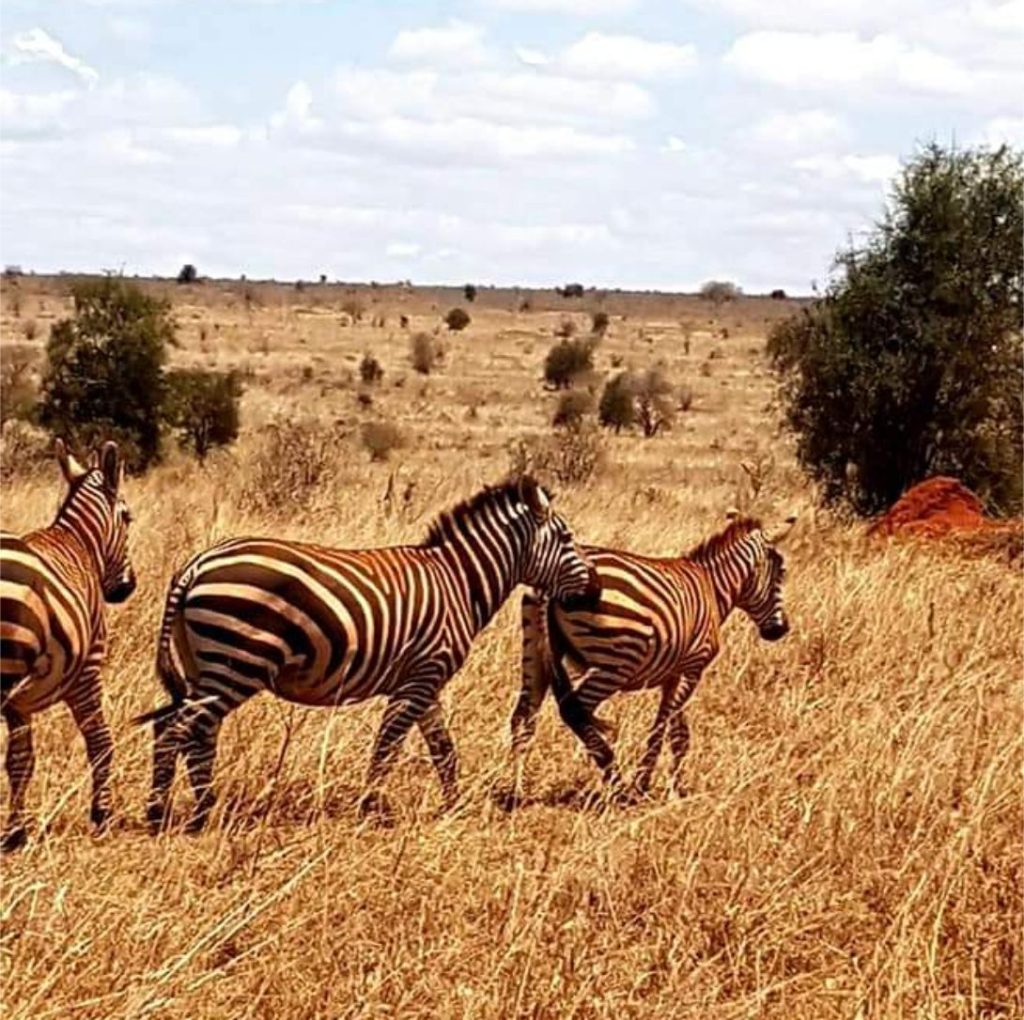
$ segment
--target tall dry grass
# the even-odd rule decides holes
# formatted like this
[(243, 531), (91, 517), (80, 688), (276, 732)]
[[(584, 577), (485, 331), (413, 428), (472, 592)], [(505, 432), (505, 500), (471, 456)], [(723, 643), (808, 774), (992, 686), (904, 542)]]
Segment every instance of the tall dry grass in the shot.
[[(940, 548), (866, 541), (861, 532), (814, 513), (771, 428), (770, 391), (747, 337), (733, 344), (709, 381), (694, 377), (696, 408), (669, 437), (609, 441), (607, 468), (589, 487), (562, 490), (557, 503), (585, 540), (657, 554), (679, 552), (715, 527), (743, 481), (738, 458), (767, 439), (784, 461), (759, 500), (769, 513), (796, 505), (805, 511), (788, 550), (790, 637), (768, 646), (741, 617), (729, 623), (725, 649), (693, 698), (686, 799), (675, 798), (664, 772), (650, 802), (602, 812), (587, 801), (599, 778), (575, 740), (546, 706), (527, 769), (525, 806), (507, 813), (498, 795), (512, 779), (506, 725), (518, 684), (517, 606), (504, 608), (444, 696), (461, 759), (465, 798), (460, 811), (439, 817), (437, 784), (424, 747), (414, 734), (387, 788), (400, 816), (391, 830), (360, 824), (355, 807), (381, 705), (310, 711), (261, 697), (228, 719), (220, 745), (217, 810), (205, 835), (147, 837), (142, 821), (149, 766), (149, 735), (127, 720), (161, 700), (151, 664), (164, 587), (173, 569), (194, 550), (228, 535), (265, 532), (356, 546), (416, 540), (433, 514), (504, 470), (502, 440), (551, 417), (538, 384), (542, 342), (518, 366), (478, 334), (427, 396), (391, 392), (395, 412), (420, 399), (421, 436), (390, 465), (372, 465), (354, 435), (330, 445), (324, 470), (284, 508), (247, 498), (261, 456), (260, 433), (252, 428), (235, 453), (212, 458), (204, 469), (178, 458), (128, 487), (140, 589), (113, 613), (105, 702), (117, 745), (114, 780), (119, 822), (107, 838), (95, 839), (87, 827), (88, 776), (79, 739), (67, 712), (57, 708), (36, 720), (37, 771), (29, 793), (37, 831), (27, 850), (2, 862), (2, 997), (4, 1017), (722, 1017), (1013, 1017), (1022, 1015), (1021, 577), (994, 559), (965, 560)], [(293, 391), (272, 371), (247, 396), (247, 422), (299, 405), (337, 431), (338, 404), (314, 398), (319, 380)], [(44, 473), (17, 477), (4, 491), (4, 526), (20, 531), (51, 518), (58, 498), (55, 478)], [(638, 755), (655, 706), (649, 695), (614, 698), (604, 713), (619, 724), (619, 754), (628, 766)], [(477, 426), (451, 396), (469, 379), (488, 395)], [(640, 357), (629, 327), (613, 322), (610, 351)], [(677, 371), (702, 363), (701, 336), (686, 359), (671, 347)], [(345, 341), (361, 356), (365, 337)], [(178, 818), (188, 805), (179, 784)]]

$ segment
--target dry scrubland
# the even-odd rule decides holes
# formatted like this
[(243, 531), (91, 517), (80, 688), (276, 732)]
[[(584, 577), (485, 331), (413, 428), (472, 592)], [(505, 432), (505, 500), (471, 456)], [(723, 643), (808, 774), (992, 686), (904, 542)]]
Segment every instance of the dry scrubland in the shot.
[[(506, 470), (508, 441), (524, 432), (546, 433), (555, 397), (542, 391), (539, 368), (564, 311), (581, 303), (539, 294), (525, 313), (512, 292), (480, 292), (468, 331), (448, 339), (445, 368), (428, 380), (411, 372), (399, 313), (430, 329), (461, 294), (366, 288), (363, 324), (339, 326), (340, 288), (257, 288), (247, 307), (241, 285), (168, 286), (182, 330), (175, 361), (249, 370), (242, 441), (203, 467), (179, 457), (126, 488), (135, 514), (134, 559), (142, 581), (134, 599), (114, 612), (105, 698), (117, 745), (115, 786), (120, 822), (102, 841), (88, 833), (85, 755), (64, 709), (37, 720), (38, 767), (29, 798), (46, 835), (3, 864), (3, 1001), (5, 1017), (919, 1017), (1021, 1016), (1021, 576), (1000, 563), (912, 545), (868, 542), (861, 531), (815, 513), (774, 423), (771, 380), (761, 356), (767, 319), (793, 306), (749, 299), (716, 312), (693, 298), (608, 296), (612, 327), (596, 359), (606, 373), (613, 355), (637, 367), (664, 358), (674, 379), (693, 388), (694, 404), (668, 436), (609, 438), (606, 471), (587, 487), (562, 486), (557, 501), (581, 537), (651, 553), (677, 553), (719, 525), (724, 509), (746, 493), (739, 462), (773, 450), (779, 463), (754, 507), (767, 515), (796, 507), (804, 514), (788, 553), (791, 636), (777, 645), (760, 644), (746, 619), (730, 622), (727, 647), (693, 699), (687, 799), (674, 798), (665, 775), (649, 804), (601, 812), (584, 801), (598, 776), (547, 706), (528, 769), (526, 806), (507, 814), (494, 795), (510, 781), (507, 721), (519, 680), (516, 606), (505, 607), (444, 697), (461, 757), (466, 802), (458, 813), (437, 818), (438, 790), (424, 747), (414, 734), (388, 789), (401, 814), (393, 830), (360, 825), (354, 810), (380, 708), (376, 703), (327, 713), (260, 699), (229, 719), (221, 744), (218, 811), (206, 835), (147, 838), (140, 820), (148, 778), (148, 733), (129, 729), (127, 718), (158, 700), (151, 664), (164, 587), (173, 568), (197, 548), (228, 535), (260, 531), (358, 546), (418, 539), (433, 513)], [(282, 413), (316, 422), (329, 470), (308, 493), (277, 510), (253, 498), (269, 437), (258, 430)], [(4, 525), (19, 531), (49, 520), (57, 502), (56, 468), (13, 479), (4, 495)], [(17, 319), (5, 285), (3, 338), (25, 343), (21, 321), (38, 321), (37, 345), (65, 304), (58, 281), (21, 280)], [(635, 760), (655, 704), (648, 695), (614, 699), (604, 714), (619, 723), (622, 760)], [(356, 429), (377, 415), (401, 422), (409, 442), (388, 464), (370, 463)], [(370, 408), (358, 402), (358, 360), (372, 349), (387, 372)], [(693, 321), (692, 352), (684, 355), (680, 320)], [(381, 502), (393, 471), (395, 500)]]

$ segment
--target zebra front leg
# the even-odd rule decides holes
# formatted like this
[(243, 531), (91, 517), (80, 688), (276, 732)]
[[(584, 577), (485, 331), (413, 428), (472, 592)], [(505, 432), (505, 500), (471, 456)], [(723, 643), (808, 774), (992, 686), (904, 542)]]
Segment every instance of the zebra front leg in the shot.
[(111, 814), (110, 776), (113, 753), (113, 742), (103, 714), (98, 674), (82, 680), (69, 699), (68, 703), (73, 717), (84, 739), (92, 776), (92, 790), (90, 816), (93, 825), (101, 832), (107, 828)]
[(521, 604), (522, 647), (521, 662), (521, 689), (510, 722), (513, 752), (517, 766), (517, 773), (535, 732), (537, 715), (551, 682), (550, 656), (545, 619), (547, 611), (546, 602), (535, 594), (526, 593)]
[(559, 695), (559, 711), (564, 722), (575, 732), (602, 773), (606, 783), (617, 791), (622, 790), (622, 781), (616, 765), (613, 751), (602, 735), (602, 730), (607, 731), (610, 727), (594, 718), (594, 712), (606, 699), (624, 686), (623, 680), (613, 674), (603, 672), (596, 668), (590, 668), (585, 673), (581, 684), (574, 694), (571, 689), (563, 695)]
[(418, 725), (427, 745), (441, 785), (445, 811), (453, 809), (458, 801), (458, 763), (456, 750), (444, 720), (440, 704), (434, 700), (418, 720)]
[(364, 795), (361, 799), (359, 809), (361, 816), (380, 814), (386, 816), (390, 813), (388, 802), (379, 790), (393, 765), (398, 752), (411, 727), (422, 717), (436, 697), (436, 684), (411, 687), (407, 685), (391, 696), (380, 727), (371, 756)]
[(644, 796), (649, 792), (653, 776), (662, 747), (666, 729), (672, 715), (678, 680), (664, 683), (656, 716), (649, 735), (645, 751), (639, 765), (634, 787), (639, 795)]
[(4, 707), (3, 716), (8, 729), (8, 745), (5, 763), (10, 789), (10, 809), (7, 823), (0, 841), (0, 852), (10, 852), (21, 848), (27, 840), (27, 832), (25, 822), (25, 794), (34, 769), (34, 758), (31, 725), (28, 717), (19, 714), (9, 707)]
[(682, 685), (677, 693), (672, 707), (669, 728), (669, 738), (673, 756), (673, 784), (678, 795), (685, 796), (687, 792), (682, 782), (682, 771), (684, 760), (689, 750), (690, 742), (690, 730), (685, 714), (685, 707), (700, 678), (699, 672), (694, 675), (685, 677)]

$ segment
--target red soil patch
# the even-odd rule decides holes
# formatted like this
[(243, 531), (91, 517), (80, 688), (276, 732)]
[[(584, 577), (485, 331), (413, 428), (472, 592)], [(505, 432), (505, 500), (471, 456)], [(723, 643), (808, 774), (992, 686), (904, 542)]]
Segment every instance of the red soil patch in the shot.
[(930, 539), (948, 538), (961, 540), (1007, 553), (1012, 560), (1020, 556), (1019, 548), (1024, 529), (1024, 522), (1017, 520), (994, 520), (985, 516), (982, 504), (976, 495), (955, 479), (937, 476), (912, 487), (883, 515), (871, 527), (870, 532), (875, 535), (918, 537)]

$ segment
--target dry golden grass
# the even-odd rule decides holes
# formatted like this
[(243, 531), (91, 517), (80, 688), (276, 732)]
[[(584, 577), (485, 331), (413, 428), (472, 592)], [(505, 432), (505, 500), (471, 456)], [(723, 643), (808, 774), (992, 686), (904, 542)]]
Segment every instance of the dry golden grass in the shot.
[[(127, 720), (161, 700), (151, 661), (164, 588), (173, 568), (196, 549), (227, 535), (266, 531), (356, 546), (416, 540), (434, 512), (504, 472), (509, 439), (527, 432), (546, 433), (555, 398), (540, 388), (540, 365), (567, 303), (533, 294), (533, 312), (517, 313), (519, 295), (481, 291), (468, 331), (449, 339), (445, 368), (425, 381), (409, 368), (407, 332), (434, 328), (456, 293), (361, 291), (368, 312), (359, 326), (338, 325), (342, 288), (322, 295), (265, 287), (248, 310), (233, 285), (170, 289), (183, 330), (179, 362), (237, 366), (251, 371), (241, 443), (203, 468), (177, 457), (129, 488), (140, 591), (114, 612), (105, 701), (117, 744), (114, 781), (120, 824), (99, 841), (88, 832), (85, 756), (67, 712), (57, 708), (36, 720), (38, 764), (30, 795), (37, 832), (26, 851), (2, 861), (3, 1016), (15, 1017), (1012, 1017), (1021, 1015), (1021, 577), (1001, 563), (920, 546), (877, 542), (810, 509), (811, 501), (774, 426), (771, 381), (758, 353), (777, 303), (751, 301), (724, 307), (725, 340), (705, 303), (681, 298), (608, 296), (613, 325), (597, 359), (604, 372), (614, 356), (638, 368), (661, 359), (695, 401), (668, 436), (608, 440), (608, 469), (591, 486), (560, 491), (560, 508), (586, 541), (675, 554), (718, 526), (724, 509), (746, 493), (740, 461), (774, 452), (778, 463), (754, 509), (804, 511), (789, 552), (791, 635), (778, 645), (761, 644), (745, 619), (730, 622), (726, 647), (692, 701), (687, 799), (675, 799), (664, 776), (649, 804), (603, 812), (583, 803), (598, 776), (548, 705), (529, 762), (526, 806), (507, 814), (494, 797), (511, 779), (506, 723), (518, 685), (517, 606), (507, 605), (444, 695), (461, 761), (466, 801), (459, 812), (438, 818), (438, 788), (423, 745), (414, 735), (387, 789), (401, 816), (392, 830), (360, 825), (354, 810), (380, 705), (306, 711), (264, 697), (230, 717), (220, 744), (218, 809), (206, 835), (147, 837), (141, 819), (148, 779), (149, 736)], [(264, 437), (258, 429), (283, 413), (331, 427), (323, 475), (312, 490), (279, 510), (249, 499)], [(21, 531), (51, 518), (58, 496), (54, 471), (16, 478), (4, 494), (4, 526)], [(655, 705), (639, 694), (610, 702), (624, 764), (636, 759)], [(373, 464), (357, 440), (360, 423), (378, 416), (399, 422), (410, 442), (387, 464)], [(22, 280), (21, 313), (44, 323), (63, 308), (58, 282)], [(386, 369), (371, 408), (357, 402), (359, 359), (371, 349)], [(5, 299), (3, 337), (24, 342)], [(395, 471), (394, 501), (381, 502)]]

